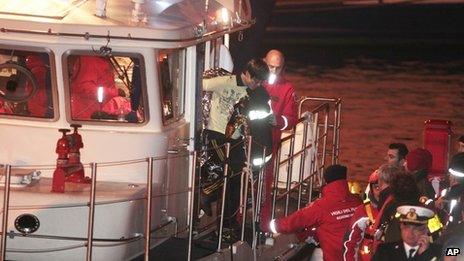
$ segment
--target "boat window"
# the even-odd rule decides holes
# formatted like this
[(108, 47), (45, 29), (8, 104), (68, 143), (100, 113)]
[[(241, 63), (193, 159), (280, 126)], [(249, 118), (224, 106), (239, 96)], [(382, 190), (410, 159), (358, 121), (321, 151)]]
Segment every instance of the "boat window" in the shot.
[(184, 112), (185, 78), (185, 49), (175, 49), (173, 50), (163, 50), (159, 51), (157, 60), (158, 62), (161, 96), (163, 122), (166, 124), (170, 122), (178, 120), (183, 116)]
[(142, 60), (141, 56), (117, 55), (109, 51), (105, 56), (84, 54), (72, 54), (65, 57), (67, 68), (68, 79), (67, 79), (69, 91), (67, 96), (70, 101), (70, 115), (72, 121), (86, 121), (116, 123), (141, 123), (145, 122), (145, 115), (146, 109), (144, 105), (142, 82)]
[(10, 117), (14, 116), (29, 117), (39, 119), (54, 119), (54, 106), (52, 90), (52, 81), (50, 61), (52, 54), (44, 50), (41, 52), (0, 48), (0, 116)]

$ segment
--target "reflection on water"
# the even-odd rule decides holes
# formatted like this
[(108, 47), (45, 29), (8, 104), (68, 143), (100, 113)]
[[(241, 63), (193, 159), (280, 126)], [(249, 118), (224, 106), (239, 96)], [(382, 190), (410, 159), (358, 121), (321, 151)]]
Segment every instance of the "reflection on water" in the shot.
[(462, 111), (464, 104), (464, 56), (452, 48), (435, 46), (427, 48), (404, 47), (398, 48), (370, 47), (346, 48), (342, 46), (336, 47), (300, 48), (282, 46), (273, 48), (281, 48), (287, 55), (287, 76), (295, 85), (299, 96), (341, 97), (343, 101), (342, 112), (341, 163), (348, 165), (351, 179), (366, 181), (368, 175), (383, 162), (388, 144), (392, 142), (403, 142), (411, 149), (422, 146), (423, 138), (424, 121), (428, 119), (438, 119), (451, 120), (453, 124), (452, 151), (455, 151), (456, 139), (460, 134), (464, 134), (464, 115)]

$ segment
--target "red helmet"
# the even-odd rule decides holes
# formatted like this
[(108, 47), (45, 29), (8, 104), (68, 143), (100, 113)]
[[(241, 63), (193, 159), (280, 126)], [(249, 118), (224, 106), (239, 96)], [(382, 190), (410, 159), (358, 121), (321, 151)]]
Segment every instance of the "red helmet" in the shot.
[(369, 177), (368, 182), (372, 184), (375, 183), (379, 182), (378, 181), (378, 172), (376, 169), (375, 171), (371, 173)]

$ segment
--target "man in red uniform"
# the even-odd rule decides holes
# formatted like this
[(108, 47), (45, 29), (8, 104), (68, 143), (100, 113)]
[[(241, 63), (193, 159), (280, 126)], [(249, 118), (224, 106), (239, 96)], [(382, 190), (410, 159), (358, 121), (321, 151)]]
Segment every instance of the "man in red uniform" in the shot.
[(327, 168), (324, 173), (324, 179), (326, 183), (322, 190), (322, 197), (316, 200), (306, 207), (284, 218), (272, 220), (270, 223), (270, 230), (274, 233), (293, 233), (302, 232), (316, 228), (316, 237), (319, 239), (324, 261), (338, 261), (342, 260), (343, 246), (343, 237), (350, 224), (350, 220), (357, 206), (361, 204), (360, 200), (349, 192), (346, 176), (347, 168), (340, 165), (332, 165)]
[(364, 247), (363, 241), (367, 240), (371, 240), (366, 233), (369, 234), (369, 231), (377, 216), (378, 213), (377, 204), (374, 204), (379, 201), (380, 189), (378, 182), (378, 169), (369, 176), (369, 192), (366, 200), (364, 200), (363, 204), (357, 207), (351, 220), (351, 225), (345, 236), (346, 236), (344, 244), (343, 260), (348, 260), (352, 261), (359, 260), (370, 260), (371, 256), (367, 245)]
[[(265, 82), (264, 86), (270, 97), (271, 102), (271, 106), (274, 116), (273, 129), (272, 127), (273, 157), (275, 161), (277, 157), (277, 151), (280, 145), (281, 135), (283, 130), (289, 130), (293, 128), (298, 120), (297, 109), (297, 105), (295, 99), (295, 91), (293, 86), (290, 82), (286, 80), (283, 74), (284, 71), (285, 59), (282, 53), (277, 50), (270, 50), (267, 54), (264, 60), (268, 66), (270, 73), (269, 80)], [(265, 187), (263, 191), (264, 202), (261, 213), (261, 226), (264, 231), (267, 230), (266, 225), (270, 221), (271, 201), (271, 191), (274, 178), (274, 166), (270, 163), (266, 169), (265, 178)]]
[(343, 260), (370, 260), (377, 246), (381, 243), (380, 238), (375, 238), (375, 234), (380, 225), (380, 219), (384, 210), (383, 206), (392, 201), (392, 198), (388, 199), (390, 191), (389, 188), (392, 178), (400, 173), (401, 169), (394, 165), (384, 164), (371, 174), (369, 178), (369, 194), (363, 205), (360, 205), (355, 211), (350, 223), (350, 227), (345, 236)]
[(283, 130), (289, 130), (293, 128), (298, 120), (297, 109), (297, 105), (295, 99), (295, 91), (293, 85), (284, 78), (284, 71), (285, 59), (282, 53), (277, 50), (270, 50), (267, 54), (264, 60), (268, 66), (270, 73), (269, 79), (264, 86), (270, 97), (272, 110), (275, 116), (276, 121), (273, 130), (273, 151), (276, 152), (278, 147), (280, 144), (281, 134)]

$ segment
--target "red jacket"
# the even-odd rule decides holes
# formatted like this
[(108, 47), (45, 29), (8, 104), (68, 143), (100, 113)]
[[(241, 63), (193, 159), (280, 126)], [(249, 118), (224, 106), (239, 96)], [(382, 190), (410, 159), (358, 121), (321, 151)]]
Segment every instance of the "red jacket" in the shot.
[(365, 259), (364, 256), (360, 256), (360, 251), (362, 247), (362, 243), (365, 237), (366, 233), (373, 232), (369, 231), (372, 222), (367, 214), (366, 208), (371, 208), (372, 217), (374, 221), (378, 214), (378, 210), (370, 204), (366, 205), (363, 204), (357, 207), (351, 219), (350, 227), (347, 234), (347, 237), (343, 245), (344, 249), (343, 254), (343, 261), (370, 260), (371, 255), (367, 255)]
[[(80, 56), (76, 61), (73, 67), (71, 83), (71, 110), (73, 119), (89, 119), (94, 112), (102, 110), (103, 106), (114, 97), (118, 96), (118, 90), (115, 85), (113, 68), (110, 62), (103, 57), (95, 56)], [(97, 95), (97, 91), (99, 86), (103, 87), (103, 100), (101, 104), (98, 102)]]
[(306, 207), (294, 213), (289, 216), (275, 221), (276, 229), (278, 233), (293, 233), (308, 229), (316, 228), (316, 236), (319, 240), (323, 255), (325, 261), (338, 261), (342, 260), (343, 244), (343, 238), (346, 231), (350, 224), (350, 220), (357, 206), (361, 204), (360, 199), (349, 193), (347, 180), (336, 180), (326, 185), (322, 191), (322, 198), (316, 200)]
[(283, 78), (279, 78), (275, 83), (271, 85), (266, 82), (264, 86), (270, 97), (271, 101), (271, 106), (274, 114), (276, 118), (277, 125), (273, 129), (273, 144), (274, 152), (276, 152), (280, 144), (282, 130), (287, 130), (292, 129), (295, 125), (298, 119), (297, 110), (297, 105), (295, 99), (295, 91), (293, 85), (288, 81)]
[[(28, 102), (28, 106), (31, 116), (42, 117), (46, 117), (47, 107), (52, 104), (48, 104), (48, 99), (46, 89), (51, 89), (51, 86), (46, 86), (46, 78), (48, 71), (47, 65), (42, 59), (42, 58), (36, 55), (29, 55), (26, 60), (26, 64), (27, 68), (31, 71), (35, 78), (37, 82), (38, 88), (36, 93)], [(32, 86), (28, 80), (26, 88), (30, 89)]]

